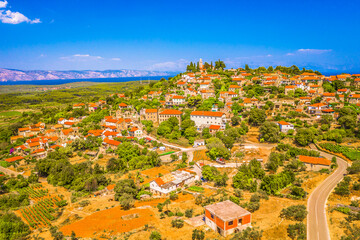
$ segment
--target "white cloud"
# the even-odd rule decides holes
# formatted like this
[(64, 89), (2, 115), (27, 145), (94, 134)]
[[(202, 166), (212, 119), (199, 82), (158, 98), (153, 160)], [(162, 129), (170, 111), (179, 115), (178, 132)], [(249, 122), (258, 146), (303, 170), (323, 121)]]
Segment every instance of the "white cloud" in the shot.
[[(41, 23), (40, 19), (37, 18), (33, 20), (30, 19), (21, 13), (19, 12), (13, 12), (10, 10), (0, 10), (0, 20), (2, 23), (11, 24), (19, 24), (24, 22), (28, 23), (33, 24)], [(0, 1), (0, 8), (6, 8), (6, 7), (8, 3), (6, 0), (4, 1)]]
[(293, 53), (287, 53), (286, 56), (292, 56), (296, 54)]
[(0, 1), (0, 8), (6, 8), (6, 7), (8, 3), (6, 0), (4, 1)]
[(320, 54), (327, 53), (332, 51), (332, 49), (298, 49), (297, 52), (301, 53), (316, 54)]
[(104, 58), (100, 56), (92, 56), (89, 54), (75, 54), (71, 56), (60, 57), (60, 59), (64, 60), (73, 61), (82, 61), (95, 60), (99, 60)]
[(28, 18), (22, 14), (18, 12), (13, 12), (9, 10), (5, 11), (4, 10), (0, 10), (0, 20), (2, 23), (13, 24), (17, 24), (25, 22), (33, 24), (40, 23), (41, 23), (40, 19), (36, 18), (37, 19), (32, 20)]
[(119, 58), (111, 58), (111, 60), (116, 61), (121, 61), (121, 59)]

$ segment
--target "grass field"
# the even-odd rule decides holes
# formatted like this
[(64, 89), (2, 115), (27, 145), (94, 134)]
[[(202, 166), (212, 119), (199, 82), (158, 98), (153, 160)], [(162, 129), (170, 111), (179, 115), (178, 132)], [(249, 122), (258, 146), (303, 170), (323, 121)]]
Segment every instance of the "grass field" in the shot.
[(8, 111), (4, 112), (0, 112), (0, 117), (8, 117), (21, 116), (22, 114), (20, 112), (16, 111)]

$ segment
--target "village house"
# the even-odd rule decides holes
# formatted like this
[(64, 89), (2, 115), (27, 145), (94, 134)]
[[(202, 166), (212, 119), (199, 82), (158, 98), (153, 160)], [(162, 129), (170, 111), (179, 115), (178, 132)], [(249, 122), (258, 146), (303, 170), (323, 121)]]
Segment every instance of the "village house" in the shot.
[(214, 134), (212, 135), (217, 134), (215, 133), (219, 131), (221, 126), (219, 125), (211, 125), (210, 124), (209, 129), (210, 134)]
[(210, 85), (210, 83), (208, 82), (202, 82), (204, 83), (200, 83), (200, 90), (204, 90), (209, 89)]
[(136, 127), (134, 127), (130, 129), (129, 132), (129, 136), (139, 138), (141, 137), (143, 133), (142, 130), (141, 130)]
[(186, 99), (185, 98), (184, 96), (173, 96), (172, 99), (172, 105), (178, 106), (179, 105), (184, 104)]
[(73, 109), (79, 109), (85, 107), (85, 104), (83, 103), (77, 103), (79, 104), (75, 104), (73, 105)]
[(90, 103), (89, 102), (88, 107), (89, 112), (93, 112), (97, 110), (99, 107), (100, 106), (96, 103)]
[(203, 100), (210, 98), (214, 98), (215, 96), (215, 91), (213, 90), (201, 90), (200, 92), (202, 99), (205, 99)]
[(229, 87), (229, 91), (236, 92), (236, 91), (240, 91), (242, 87), (238, 85), (230, 85)]
[(158, 110), (156, 109), (142, 109), (140, 114), (144, 119), (148, 121), (152, 121), (153, 123), (157, 123), (158, 121)]
[(318, 157), (314, 157), (299, 155), (298, 158), (298, 160), (304, 163), (307, 169), (307, 170), (318, 171), (324, 168), (329, 169), (331, 164), (331, 161), (325, 158)]
[(227, 120), (225, 115), (226, 114), (222, 112), (202, 111), (193, 111), (190, 115), (190, 120), (194, 121), (196, 127), (198, 131), (202, 131), (203, 128), (207, 128), (211, 125), (219, 125), (221, 129), (225, 129), (226, 124)]
[(289, 86), (285, 86), (285, 95), (289, 95), (287, 94), (291, 91), (295, 91), (297, 87), (295, 85), (291, 85)]
[(195, 90), (191, 88), (187, 88), (184, 92), (185, 96), (197, 96), (198, 94), (199, 93)]
[(107, 138), (104, 139), (102, 144), (104, 145), (105, 149), (109, 149), (116, 150), (121, 143), (121, 142)]
[(172, 109), (167, 109), (169, 110), (165, 110), (160, 113), (159, 114), (159, 123), (164, 122), (162, 121), (167, 121), (168, 119), (172, 117), (176, 117), (179, 121), (180, 122), (181, 122), (181, 118), (182, 112), (178, 110)]
[(173, 172), (157, 178), (154, 180), (150, 182), (150, 192), (154, 194), (162, 196), (170, 194), (172, 191), (176, 191), (177, 188), (182, 187), (185, 185), (188, 185), (194, 182), (200, 178), (193, 172), (188, 170), (178, 170)]
[(229, 200), (224, 201), (216, 203), (209, 205), (205, 207), (205, 223), (212, 229), (221, 235), (225, 237), (229, 235), (243, 230), (247, 228), (247, 227), (251, 227), (251, 213), (238, 205)]
[(294, 130), (294, 125), (284, 121), (280, 121), (276, 123), (279, 125), (280, 129), (280, 131), (286, 133), (290, 130)]
[(231, 98), (238, 97), (238, 94), (234, 92), (230, 91), (223, 91), (221, 92), (220, 93), (220, 99), (223, 99), (225, 101), (230, 101), (233, 99)]
[(323, 103), (317, 103), (313, 104), (309, 106), (308, 106), (307, 110), (309, 114), (321, 114), (321, 110), (329, 108), (328, 107), (328, 105)]

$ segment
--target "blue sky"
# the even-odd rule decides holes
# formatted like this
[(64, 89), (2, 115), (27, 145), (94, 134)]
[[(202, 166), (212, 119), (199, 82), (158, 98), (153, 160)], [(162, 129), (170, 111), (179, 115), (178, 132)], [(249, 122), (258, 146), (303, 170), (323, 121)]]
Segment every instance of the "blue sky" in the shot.
[(184, 70), (188, 62), (197, 60), (201, 57), (206, 61), (221, 59), (230, 67), (243, 67), (246, 62), (252, 67), (296, 64), (301, 67), (312, 67), (324, 72), (360, 72), (360, 14), (357, 13), (360, 8), (360, 1), (239, 1), (168, 1), (132, 1), (110, 0), (95, 1), (91, 0), (0, 0), (0, 68), (53, 70), (116, 69), (134, 69), (178, 71)]

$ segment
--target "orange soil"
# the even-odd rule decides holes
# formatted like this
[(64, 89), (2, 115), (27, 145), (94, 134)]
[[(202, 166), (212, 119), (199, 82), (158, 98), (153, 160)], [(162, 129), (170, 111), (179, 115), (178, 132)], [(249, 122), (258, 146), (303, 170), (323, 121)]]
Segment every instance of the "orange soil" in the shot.
[[(154, 222), (155, 219), (154, 214), (150, 209), (134, 209), (126, 211), (122, 210), (119, 206), (114, 208), (98, 212), (97, 212), (79, 221), (63, 227), (59, 230), (65, 235), (70, 236), (72, 231), (74, 231), (78, 237), (91, 237), (97, 233), (104, 232), (104, 228), (109, 232), (115, 233), (119, 233), (128, 232), (141, 227), (147, 224)], [(129, 215), (131, 214), (138, 214), (138, 218), (128, 219), (130, 220), (123, 220), (120, 216)]]
[(168, 173), (170, 173), (170, 171), (164, 166), (159, 166), (161, 167), (156, 167), (142, 171), (141, 174), (148, 176), (150, 178), (156, 178), (158, 175), (160, 173), (164, 175)]
[(206, 154), (207, 150), (205, 149), (203, 150), (198, 150), (194, 151), (193, 155), (194, 157), (193, 156), (193, 161), (206, 160), (210, 160), (210, 159)]

